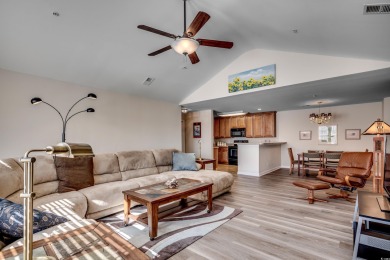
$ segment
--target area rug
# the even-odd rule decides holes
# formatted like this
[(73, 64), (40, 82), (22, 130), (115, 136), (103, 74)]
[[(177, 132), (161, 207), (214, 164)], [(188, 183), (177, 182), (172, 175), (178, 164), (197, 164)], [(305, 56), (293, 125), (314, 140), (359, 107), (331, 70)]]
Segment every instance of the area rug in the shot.
[[(158, 225), (158, 237), (154, 240), (150, 242), (149, 235), (149, 230), (147, 225), (141, 222), (130, 220), (129, 225), (125, 227), (123, 223), (123, 212), (98, 220), (105, 223), (116, 231), (120, 235), (142, 251), (152, 259), (166, 259), (177, 253), (215, 229), (227, 222), (242, 212), (241, 210), (215, 204), (211, 213), (207, 213), (207, 203), (201, 203), (159, 220)], [(145, 207), (139, 207), (132, 211), (140, 214), (146, 211)]]

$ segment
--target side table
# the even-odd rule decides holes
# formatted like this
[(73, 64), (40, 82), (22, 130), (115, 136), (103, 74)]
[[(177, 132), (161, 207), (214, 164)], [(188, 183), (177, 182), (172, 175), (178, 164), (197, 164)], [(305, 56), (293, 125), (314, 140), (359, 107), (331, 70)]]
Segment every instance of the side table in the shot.
[(202, 168), (201, 166), (201, 169), (205, 169), (205, 165), (207, 164), (211, 164), (212, 162), (213, 166), (213, 170), (216, 170), (216, 160), (214, 159), (208, 159), (202, 158), (200, 159), (196, 159), (196, 162), (200, 164), (201, 164)]
[[(357, 259), (359, 244), (365, 245), (384, 250), (390, 251), (390, 240), (386, 239), (384, 235), (374, 231), (371, 231), (370, 228), (370, 222), (383, 224), (384, 225), (390, 225), (390, 212), (382, 212), (376, 199), (383, 196), (381, 194), (364, 191), (358, 191), (355, 208), (354, 219), (358, 218), (353, 255), (353, 259)], [(364, 221), (365, 225), (365, 230), (362, 230), (362, 225)], [(371, 232), (365, 232), (370, 230)]]

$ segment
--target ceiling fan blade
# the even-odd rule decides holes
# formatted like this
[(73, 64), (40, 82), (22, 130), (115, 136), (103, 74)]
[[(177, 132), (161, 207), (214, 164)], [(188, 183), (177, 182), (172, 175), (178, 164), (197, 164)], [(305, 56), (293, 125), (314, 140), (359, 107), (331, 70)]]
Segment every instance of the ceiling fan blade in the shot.
[(164, 36), (175, 39), (177, 36), (174, 35), (157, 29), (144, 25), (138, 25), (137, 28), (148, 31), (154, 33)]
[(190, 59), (192, 64), (195, 64), (199, 62), (200, 61), (196, 53), (197, 52), (193, 52), (193, 53), (188, 55), (188, 56)]
[(206, 23), (210, 18), (210, 17), (207, 13), (203, 12), (198, 12), (197, 16), (194, 19), (186, 31), (187, 32), (185, 32), (188, 37), (194, 37), (197, 33)]
[(155, 56), (166, 51), (170, 50), (171, 48), (171, 46), (169, 45), (165, 47), (154, 52), (148, 54), (148, 56)]
[(221, 48), (225, 48), (229, 49), (233, 47), (234, 43), (232, 42), (225, 41), (221, 41), (205, 39), (197, 39), (200, 45), (204, 46), (213, 47)]

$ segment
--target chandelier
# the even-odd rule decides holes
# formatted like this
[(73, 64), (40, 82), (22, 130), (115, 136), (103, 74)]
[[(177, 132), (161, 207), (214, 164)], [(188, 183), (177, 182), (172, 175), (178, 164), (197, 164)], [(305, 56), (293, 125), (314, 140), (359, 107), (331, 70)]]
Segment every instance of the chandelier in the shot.
[(327, 113), (321, 113), (320, 110), (320, 106), (322, 103), (323, 102), (318, 102), (318, 110), (319, 110), (318, 114), (314, 113), (311, 113), (309, 117), (309, 118), (312, 123), (321, 124), (325, 124), (331, 121), (332, 117), (332, 115), (331, 113), (325, 114)]

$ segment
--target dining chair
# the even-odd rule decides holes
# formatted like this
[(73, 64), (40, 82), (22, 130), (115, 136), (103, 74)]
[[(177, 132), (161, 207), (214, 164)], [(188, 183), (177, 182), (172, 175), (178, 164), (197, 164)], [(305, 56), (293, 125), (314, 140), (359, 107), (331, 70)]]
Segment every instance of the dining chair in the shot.
[(321, 153), (316, 153), (313, 152), (309, 153), (303, 153), (302, 168), (304, 173), (307, 175), (306, 171), (309, 170), (319, 170), (324, 167), (321, 166), (323, 166)]
[(290, 169), (289, 173), (290, 175), (293, 174), (295, 165), (299, 166), (298, 165), (299, 161), (294, 159), (294, 157), (293, 153), (292, 148), (288, 148), (288, 152), (290, 160)]
[[(323, 168), (330, 170), (335, 170), (337, 169), (341, 155), (343, 153), (330, 153), (326, 152), (328, 153), (323, 154)], [(325, 173), (330, 173), (333, 171), (328, 171)], [(335, 171), (334, 172), (335, 175)]]

